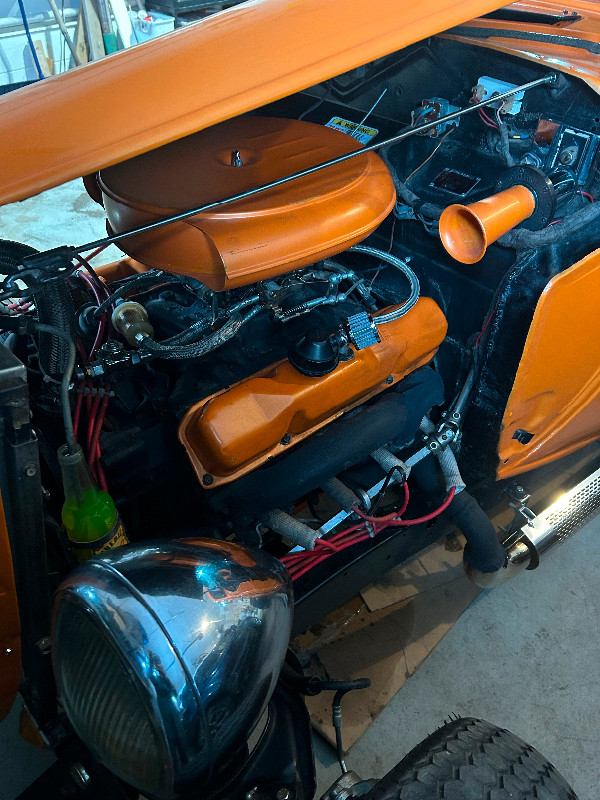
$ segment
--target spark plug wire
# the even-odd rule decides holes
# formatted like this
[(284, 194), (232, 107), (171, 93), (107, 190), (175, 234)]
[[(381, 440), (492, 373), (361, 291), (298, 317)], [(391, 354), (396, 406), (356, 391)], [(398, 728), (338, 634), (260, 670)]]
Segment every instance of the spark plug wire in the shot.
[(421, 517), (403, 520), (399, 517), (406, 509), (408, 505), (409, 493), (405, 483), (405, 496), (401, 507), (391, 514), (378, 517), (369, 516), (356, 507), (352, 510), (363, 520), (348, 527), (326, 539), (320, 538), (315, 541), (315, 551), (303, 551), (291, 553), (281, 558), (282, 563), (286, 566), (293, 581), (296, 581), (315, 567), (335, 554), (366, 540), (372, 538), (389, 527), (413, 526), (431, 521), (442, 513), (450, 504), (455, 495), (456, 487), (452, 487), (443, 503), (435, 510)]

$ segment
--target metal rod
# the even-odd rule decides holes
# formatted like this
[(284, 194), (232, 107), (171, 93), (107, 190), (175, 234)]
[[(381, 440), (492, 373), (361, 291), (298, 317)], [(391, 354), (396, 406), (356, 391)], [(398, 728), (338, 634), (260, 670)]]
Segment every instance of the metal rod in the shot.
[[(363, 154), (401, 141), (408, 137), (428, 130), (482, 108), (490, 104), (491, 98), (450, 113), (433, 121), (405, 130), (398, 134), (379, 143), (370, 145), (268, 183), (226, 198), (203, 205), (134, 229), (109, 236), (71, 249), (74, 253), (82, 253), (104, 245), (112, 244), (125, 238), (154, 230), (171, 223), (181, 221), (201, 213), (248, 198), (341, 163)], [(557, 74), (553, 73), (494, 96), (493, 103), (541, 85), (555, 83)]]
[(82, 64), (63, 18), (56, 4), (55, 0), (48, 0), (49, 6), (70, 51), (73, 57), (74, 62), (78, 67)]

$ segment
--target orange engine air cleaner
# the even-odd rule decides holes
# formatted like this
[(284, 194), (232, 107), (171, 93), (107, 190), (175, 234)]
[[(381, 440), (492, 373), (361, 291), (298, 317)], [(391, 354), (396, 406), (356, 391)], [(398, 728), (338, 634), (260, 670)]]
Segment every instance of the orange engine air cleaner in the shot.
[[(246, 285), (302, 267), (348, 248), (368, 236), (393, 209), (396, 191), (389, 171), (379, 155), (369, 152), (245, 199), (171, 223), (165, 227), (126, 238), (119, 244), (129, 255), (148, 266), (195, 277), (216, 292)], [(99, 196), (105, 209), (111, 233), (119, 233), (269, 183), (361, 148), (360, 142), (341, 132), (305, 121), (250, 116), (233, 119), (101, 171), (90, 191), (96, 200)]]
[(180, 424), (179, 437), (199, 478), (204, 484), (213, 487), (235, 480), (307, 437), (345, 412), (377, 394), (431, 360), (446, 333), (447, 327), (446, 319), (437, 304), (431, 298), (421, 298), (406, 315), (379, 327), (381, 342), (356, 352), (351, 360), (342, 362), (330, 373), (321, 377), (310, 377), (297, 371), (286, 358), (221, 392), (204, 399), (190, 408)]

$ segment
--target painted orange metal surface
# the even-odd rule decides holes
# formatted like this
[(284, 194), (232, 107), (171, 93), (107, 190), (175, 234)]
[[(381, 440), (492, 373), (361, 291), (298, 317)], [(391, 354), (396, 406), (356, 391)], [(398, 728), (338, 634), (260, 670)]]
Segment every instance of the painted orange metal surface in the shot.
[[(286, 359), (229, 388), (192, 406), (183, 419), (179, 429), (179, 437), (199, 478), (208, 473), (213, 476), (212, 488), (238, 478), (307, 437), (343, 413), (389, 387), (386, 378), (391, 375), (394, 383), (431, 360), (447, 331), (446, 318), (431, 298), (421, 298), (405, 316), (379, 327), (382, 342), (357, 352), (351, 360), (340, 363), (334, 371), (323, 377), (315, 378), (302, 375)], [(280, 443), (284, 436), (292, 437), (287, 445)]]
[(524, 186), (516, 185), (469, 205), (454, 204), (445, 208), (440, 218), (439, 227), (441, 241), (448, 253), (461, 263), (470, 264), (478, 262), (486, 252), (487, 246), (532, 215), (537, 204), (532, 192)]
[(146, 265), (142, 264), (131, 258), (125, 258), (103, 265), (94, 268), (94, 272), (104, 281), (108, 284), (136, 274), (142, 274), (150, 269)]
[[(550, 280), (537, 305), (504, 417), (499, 449), (500, 462), (498, 478), (506, 478), (551, 462), (600, 438), (600, 275), (600, 249)], [(512, 436), (519, 428), (534, 435), (528, 445), (521, 444)]]
[[(124, 241), (121, 248), (150, 267), (190, 275), (217, 291), (245, 285), (311, 264), (361, 241), (388, 216), (397, 196), (389, 170), (376, 153), (366, 154), (255, 196)], [(253, 116), (230, 120), (98, 173), (98, 184), (111, 229), (116, 232), (130, 230), (181, 211), (214, 202), (225, 196), (238, 194), (361, 148), (358, 142), (344, 133), (310, 122)], [(239, 156), (241, 164), (231, 164)]]
[(2, 500), (0, 495), (0, 720), (4, 718), (10, 710), (15, 699), (20, 679), (21, 668), (20, 637), (20, 624), (10, 545)]
[[(583, 18), (574, 22), (562, 22), (555, 25), (537, 24), (484, 19), (473, 20), (465, 24), (471, 27), (507, 31), (506, 37), (473, 37), (451, 34), (450, 38), (495, 50), (527, 59), (539, 64), (545, 64), (549, 69), (562, 71), (583, 80), (595, 91), (600, 93), (600, 58), (598, 54), (568, 43), (569, 38), (585, 40), (596, 46), (600, 43), (600, 4), (595, 0), (579, 0), (566, 6), (559, 3), (540, 1), (514, 3), (509, 7), (521, 10), (541, 13), (562, 14), (566, 7), (569, 13), (576, 13)], [(533, 41), (521, 38), (511, 38), (510, 31), (520, 32), (524, 30), (544, 36), (547, 41)], [(558, 37), (565, 37), (565, 41), (561, 44)]]
[(418, 3), (403, 3), (393, 0), (262, 0), (244, 3), (175, 32), (0, 97), (0, 204), (20, 200), (56, 185), (116, 163), (311, 86), (503, 5), (497, 0), (423, 0)]

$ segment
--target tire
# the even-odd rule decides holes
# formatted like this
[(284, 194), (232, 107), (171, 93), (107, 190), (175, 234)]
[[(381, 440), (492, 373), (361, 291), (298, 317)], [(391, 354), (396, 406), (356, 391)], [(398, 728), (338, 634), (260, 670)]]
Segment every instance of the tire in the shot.
[(537, 751), (513, 734), (480, 719), (466, 718), (451, 721), (432, 734), (415, 748), (367, 794), (368, 800), (500, 800), (577, 800), (576, 794), (553, 766)]

